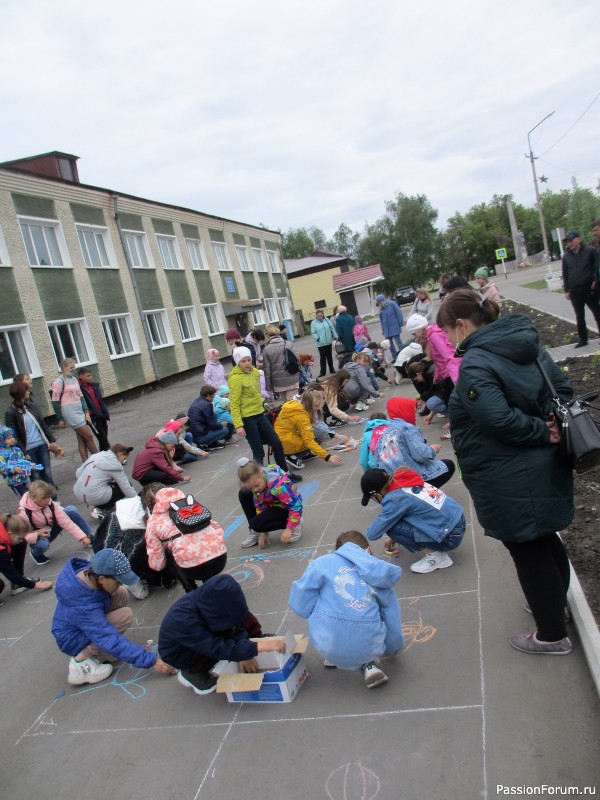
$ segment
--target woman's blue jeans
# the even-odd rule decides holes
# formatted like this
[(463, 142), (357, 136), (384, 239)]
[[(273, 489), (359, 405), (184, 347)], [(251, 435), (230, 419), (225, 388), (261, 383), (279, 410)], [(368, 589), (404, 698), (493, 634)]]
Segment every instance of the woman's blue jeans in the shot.
[[(31, 553), (35, 556), (44, 555), (48, 549), (50, 545), (62, 531), (62, 528), (57, 524), (52, 526), (49, 532), (50, 534), (49, 538), (38, 538), (37, 542), (31, 546)], [(76, 524), (88, 537), (92, 533), (92, 529), (85, 519), (81, 515), (79, 511), (76, 507), (71, 505), (63, 508), (64, 511), (74, 524)]]

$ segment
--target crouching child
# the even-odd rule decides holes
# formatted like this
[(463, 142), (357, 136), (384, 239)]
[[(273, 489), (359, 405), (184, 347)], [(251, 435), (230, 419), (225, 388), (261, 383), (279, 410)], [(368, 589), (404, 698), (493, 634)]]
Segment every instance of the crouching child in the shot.
[(393, 589), (402, 572), (399, 566), (377, 559), (371, 555), (368, 542), (364, 535), (356, 531), (348, 531), (338, 536), (335, 552), (319, 557), (309, 565), (302, 578), (292, 583), (289, 605), (298, 616), (309, 620), (309, 638), (314, 647), (325, 659), (325, 666), (362, 670), (366, 686), (370, 689), (387, 682), (388, 678), (381, 669), (378, 659), (382, 655), (390, 656), (400, 652), (404, 645), (400, 606)]

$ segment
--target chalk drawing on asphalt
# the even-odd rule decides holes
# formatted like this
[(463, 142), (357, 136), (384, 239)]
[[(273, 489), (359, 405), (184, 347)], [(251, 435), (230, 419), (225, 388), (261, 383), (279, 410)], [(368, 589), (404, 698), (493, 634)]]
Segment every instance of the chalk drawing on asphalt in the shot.
[(327, 797), (331, 800), (375, 800), (379, 794), (381, 785), (379, 777), (371, 770), (365, 767), (358, 761), (344, 764), (333, 771), (327, 779), (325, 786)]

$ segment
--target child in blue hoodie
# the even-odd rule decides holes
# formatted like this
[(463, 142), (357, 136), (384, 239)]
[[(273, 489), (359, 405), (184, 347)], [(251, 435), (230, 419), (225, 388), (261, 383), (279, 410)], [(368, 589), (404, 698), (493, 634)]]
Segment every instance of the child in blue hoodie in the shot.
[(16, 438), (13, 430), (5, 426), (0, 426), (0, 473), (14, 493), (21, 497), (27, 492), (32, 469), (44, 470), (42, 465), (37, 465), (26, 459), (22, 450), (16, 446)]
[(371, 689), (388, 681), (377, 660), (379, 656), (397, 654), (404, 646), (400, 606), (392, 587), (401, 577), (401, 567), (372, 557), (366, 537), (357, 531), (348, 531), (338, 536), (335, 552), (318, 558), (310, 564), (301, 579), (292, 583), (289, 605), (298, 616), (309, 620), (309, 635), (312, 644), (325, 659), (325, 666), (362, 670), (366, 686)]

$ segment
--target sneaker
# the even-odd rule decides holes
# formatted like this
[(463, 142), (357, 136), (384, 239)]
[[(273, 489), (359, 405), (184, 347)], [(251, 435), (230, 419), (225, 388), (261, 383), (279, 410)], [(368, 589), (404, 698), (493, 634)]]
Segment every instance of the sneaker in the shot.
[(147, 582), (141, 579), (135, 583), (127, 587), (130, 593), (137, 599), (141, 600), (146, 599), (149, 595), (149, 588)]
[(30, 550), (30, 556), (36, 565), (41, 566), (45, 565), (49, 562), (48, 558), (42, 554), (36, 555)]
[(217, 678), (211, 674), (206, 672), (191, 672), (187, 670), (181, 670), (177, 672), (178, 681), (183, 685), (192, 689), (196, 694), (203, 695), (211, 693), (216, 691)]
[(446, 552), (434, 551), (427, 554), (418, 561), (412, 564), (410, 568), (413, 572), (422, 574), (431, 572), (437, 569), (442, 569), (447, 568), (453, 565), (453, 561)]
[(301, 458), (296, 455), (286, 455), (285, 457), (286, 461), (290, 467), (301, 470), (304, 468), (304, 465)]
[(10, 594), (11, 596), (15, 596), (23, 592), (27, 591), (27, 587), (16, 585), (18, 584), (11, 583), (11, 589)]
[(100, 520), (104, 519), (105, 515), (103, 511), (96, 507), (94, 507), (90, 513), (90, 516), (95, 519)]
[(370, 397), (365, 401), (367, 405), (370, 405), (377, 401), (375, 399)]
[(312, 460), (318, 457), (311, 451), (309, 450), (303, 452), (300, 456), (302, 462)]
[(299, 483), (303, 481), (303, 477), (300, 475), (296, 473), (288, 472), (287, 475), (290, 480), (295, 483)]
[(441, 440), (451, 440), (451, 434), (448, 432), (443, 434), (440, 437)]
[(543, 642), (538, 640), (536, 634), (529, 633), (527, 634), (519, 634), (510, 638), (510, 643), (513, 648), (522, 652), (530, 654), (565, 655), (571, 653), (572, 649), (571, 640), (567, 637), (555, 642)]
[[(572, 616), (569, 609), (566, 605), (564, 611), (564, 615), (565, 623), (572, 623)], [(524, 605), (524, 609), (527, 613), (532, 614), (531, 609), (527, 600), (525, 600)]]
[(217, 450), (224, 449), (225, 447), (225, 443), (220, 441), (218, 441), (213, 444), (211, 444), (208, 448), (208, 452), (216, 451)]
[(385, 683), (388, 682), (388, 678), (382, 670), (377, 662), (373, 661), (362, 666), (363, 675), (366, 687), (370, 689)]
[(76, 662), (75, 658), (71, 658), (69, 664), (68, 684), (73, 685), (80, 685), (88, 683), (93, 684), (103, 681), (111, 675), (113, 668), (110, 664), (100, 664), (95, 658), (88, 658), (80, 662)]
[(290, 543), (294, 543), (296, 542), (301, 538), (302, 534), (302, 522), (300, 522), (293, 531), (291, 536)]
[(359, 403), (355, 405), (355, 410), (360, 412), (365, 411), (369, 409), (368, 405), (364, 403)]
[(242, 541), (241, 546), (243, 548), (249, 548), (254, 546), (258, 544), (259, 534), (251, 531), (247, 537)]
[(336, 428), (344, 426), (346, 424), (343, 420), (339, 420), (335, 419), (327, 425), (332, 428)]
[(577, 348), (585, 347), (589, 344), (588, 343), (587, 341), (583, 341), (579, 340), (574, 346), (574, 349), (579, 349)]
[(326, 659), (325, 659), (323, 664), (325, 668), (332, 669), (338, 668), (336, 667), (338, 666)]

